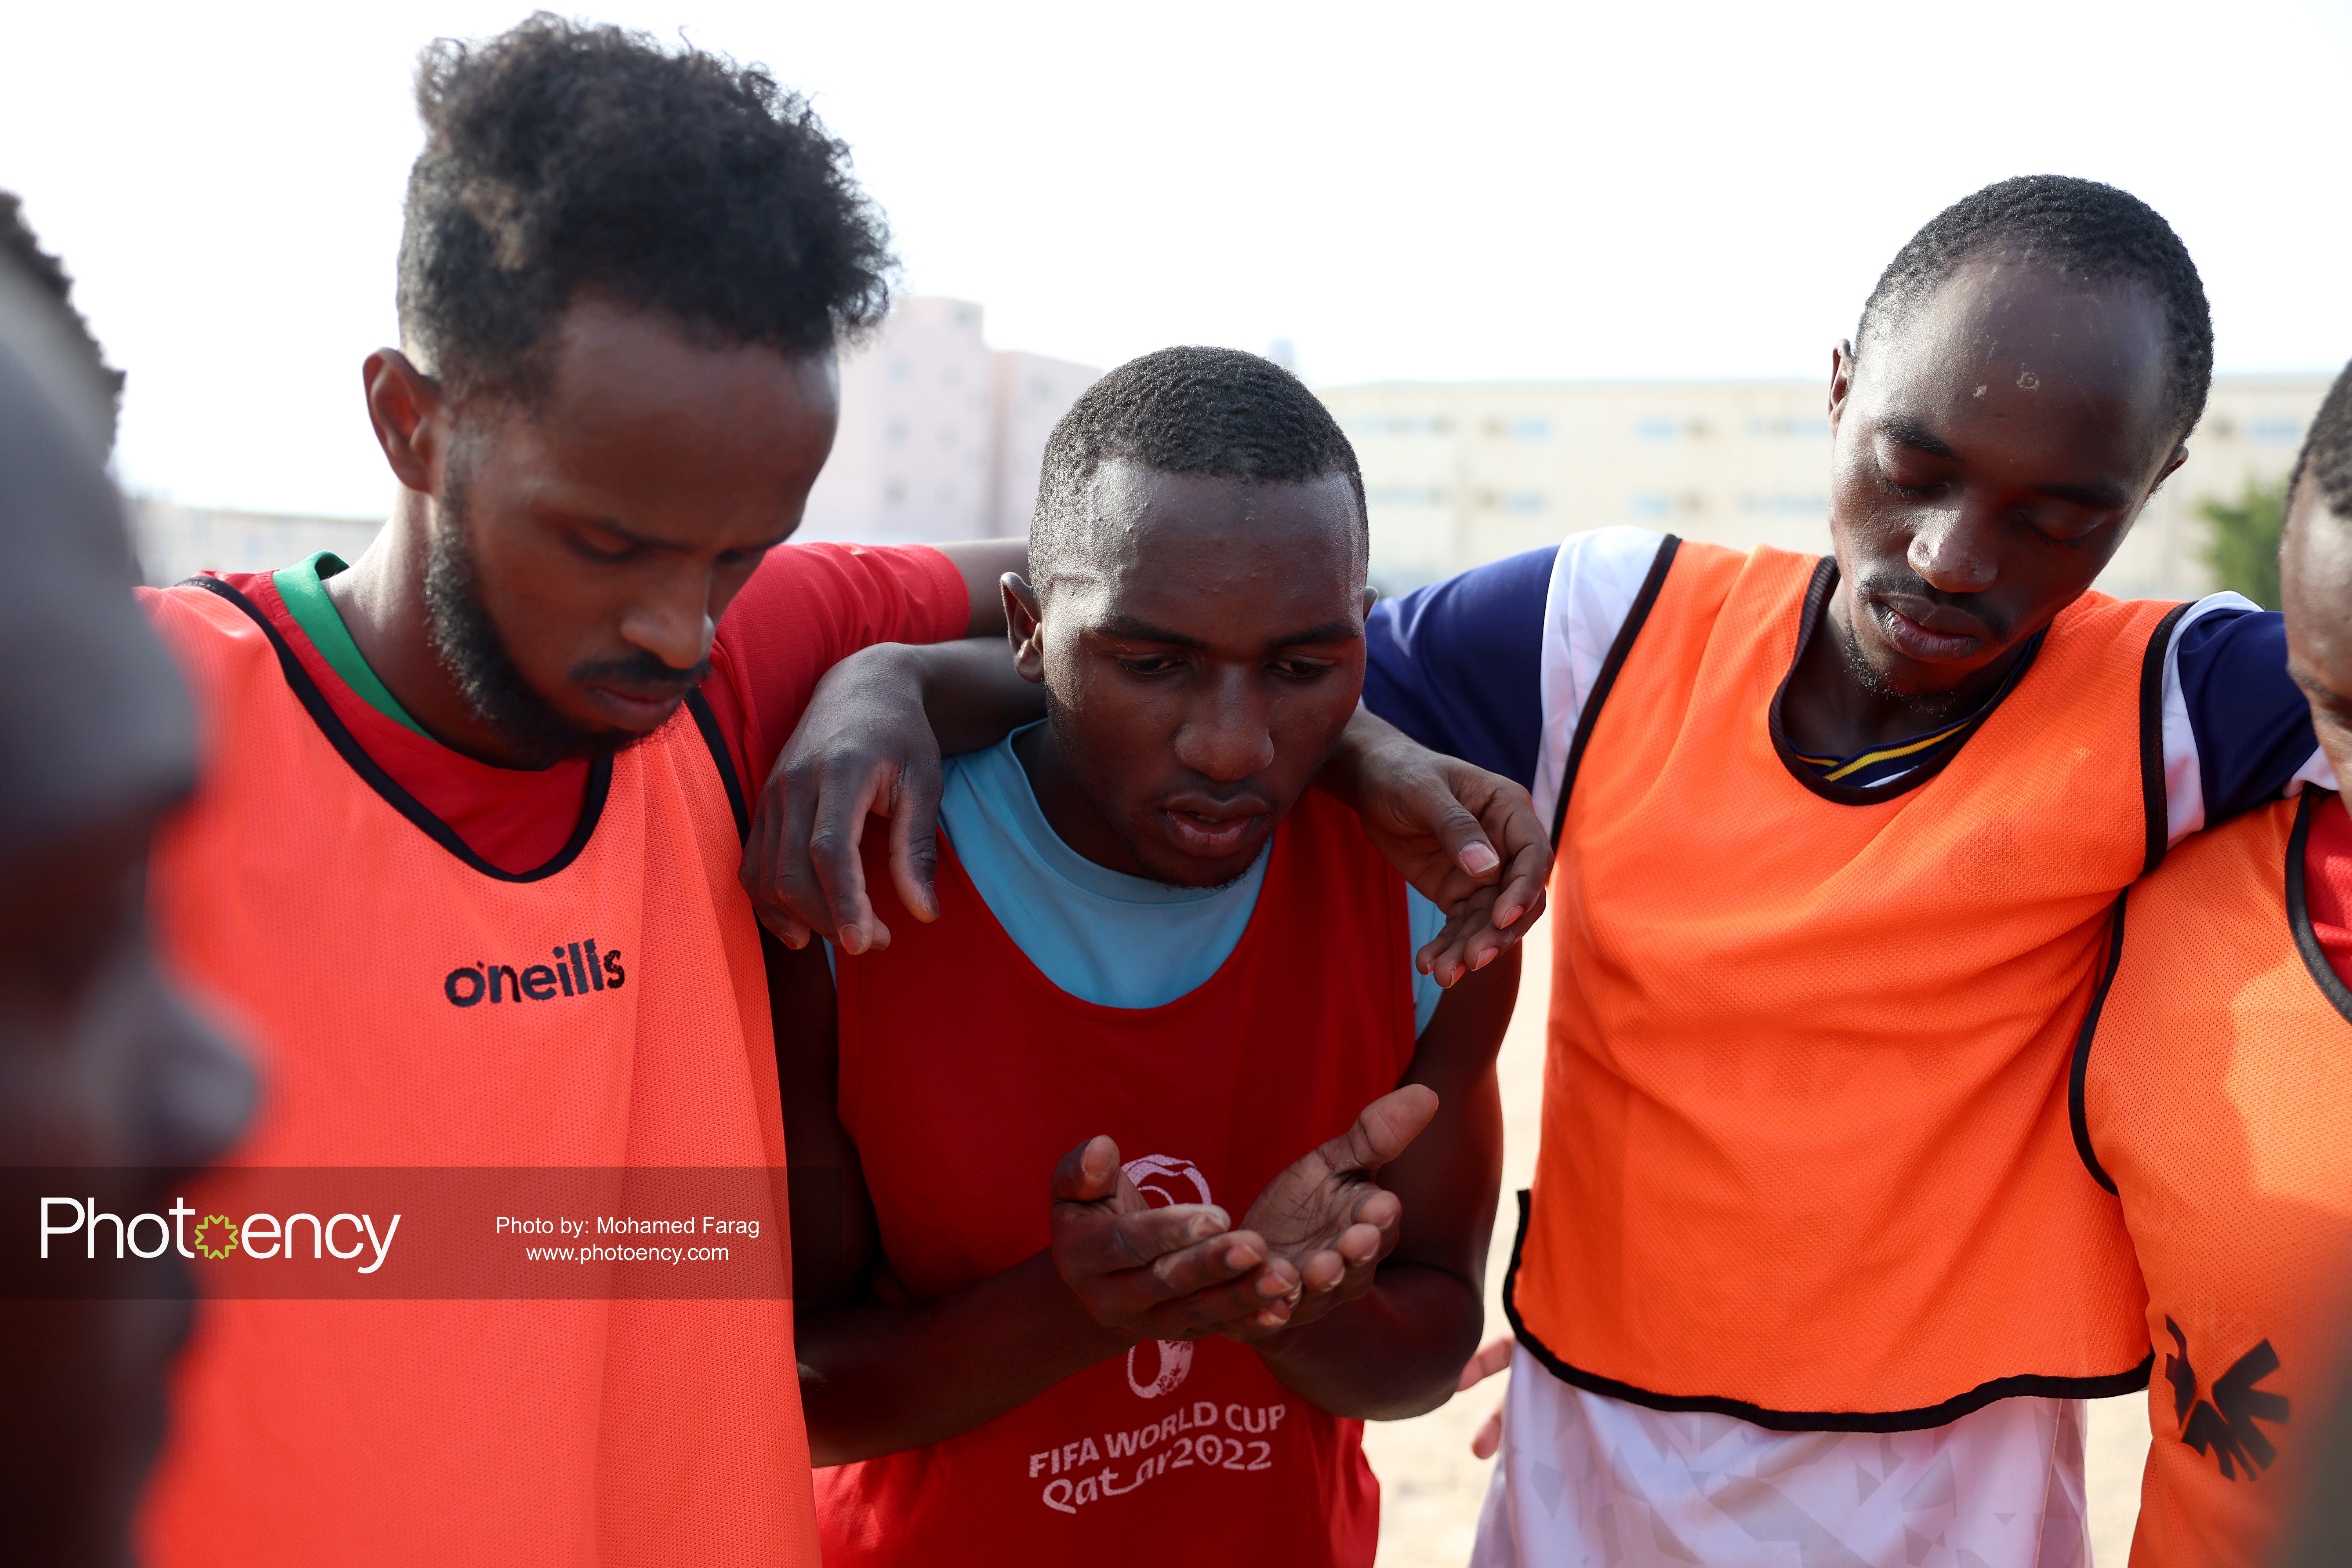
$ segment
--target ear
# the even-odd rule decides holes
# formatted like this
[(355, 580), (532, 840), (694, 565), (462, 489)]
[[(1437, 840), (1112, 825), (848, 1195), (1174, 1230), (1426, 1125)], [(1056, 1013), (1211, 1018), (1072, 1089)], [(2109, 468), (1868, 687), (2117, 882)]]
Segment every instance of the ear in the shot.
[(2152, 498), (2168, 478), (2182, 466), (2189, 455), (2187, 445), (2183, 442), (2177, 444), (2172, 454), (2151, 485), (2148, 493), (2148, 498)]
[(1360, 611), (1360, 616), (1367, 616), (1379, 600), (1380, 595), (1377, 589), (1369, 584), (1361, 590)]
[(1856, 364), (1853, 344), (1849, 341), (1843, 340), (1832, 349), (1832, 378), (1827, 412), (1832, 439), (1838, 434), (1843, 409), (1850, 394)]
[(398, 349), (380, 349), (368, 356), (362, 367), (364, 392), (373, 427), (392, 469), (404, 488), (429, 495), (437, 493), (440, 468), (448, 446), (447, 411), (438, 382), (423, 373)]
[(1006, 573), (1000, 584), (1008, 632), (1017, 672), (1027, 681), (1043, 685), (1045, 677), (1042, 632), (1042, 614), (1037, 595), (1024, 579), (1016, 574)]

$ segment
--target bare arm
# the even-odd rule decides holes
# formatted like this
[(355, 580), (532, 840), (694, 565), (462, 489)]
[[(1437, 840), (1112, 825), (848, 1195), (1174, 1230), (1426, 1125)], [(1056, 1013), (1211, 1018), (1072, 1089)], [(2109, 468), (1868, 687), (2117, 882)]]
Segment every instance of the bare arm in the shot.
[(998, 636), (924, 646), (877, 644), (844, 659), (824, 675), (761, 792), (740, 875), (763, 923), (791, 948), (803, 946), (814, 930), (852, 954), (887, 947), (890, 934), (868, 899), (860, 844), (869, 814), (890, 818), (892, 880), (907, 908), (922, 920), (935, 919), (936, 821), (942, 783), (941, 756), (986, 746), (1044, 713), (1042, 691), (1017, 675), (1003, 634), (1000, 595)]
[(971, 615), (964, 636), (971, 638), (990, 637), (1003, 639), (1007, 632), (1001, 584), (1003, 574), (1026, 573), (1028, 557), (1026, 538), (953, 542), (934, 546), (960, 570), (970, 595)]
[(772, 954), (769, 969), (787, 1141), (792, 1152), (792, 1248), (800, 1381), (813, 1461), (819, 1466), (849, 1462), (944, 1439), (985, 1423), (1082, 1368), (1123, 1353), (1140, 1339), (1189, 1339), (1255, 1320), (1278, 1324), (1298, 1281), (1286, 1263), (1268, 1264), (1263, 1240), (1228, 1228), (1226, 1214), (1210, 1205), (1149, 1208), (1120, 1172), (1116, 1145), (1099, 1137), (1069, 1152), (1038, 1201), (1052, 1203), (1054, 1246), (1020, 1264), (930, 1303), (883, 1302), (870, 1286), (881, 1262), (877, 1223), (856, 1149), (837, 1116), (838, 1061), (835, 995), (820, 948)]
[(1423, 746), (1367, 710), (1359, 707), (1317, 784), (1354, 808), (1375, 846), (1413, 887), (1449, 915), (1445, 928), (1419, 955), (1420, 968), (1447, 987), (1518, 942), (1541, 915), (1552, 858), (1549, 833), (1526, 789), (1513, 781)]
[(1420, 1041), (1404, 1083), (1423, 1085), (1438, 1096), (1437, 1115), (1407, 1148), (1379, 1169), (1379, 1183), (1402, 1205), (1394, 1246), (1378, 1264), (1368, 1289), (1321, 1316), (1255, 1341), (1261, 1357), (1284, 1384), (1324, 1410), (1363, 1419), (1398, 1419), (1442, 1405), (1454, 1391), (1482, 1328), (1484, 1272), (1496, 1210), (1502, 1157), (1502, 1121), (1494, 1062), (1516, 998), (1520, 956), (1514, 947), (1447, 994)]

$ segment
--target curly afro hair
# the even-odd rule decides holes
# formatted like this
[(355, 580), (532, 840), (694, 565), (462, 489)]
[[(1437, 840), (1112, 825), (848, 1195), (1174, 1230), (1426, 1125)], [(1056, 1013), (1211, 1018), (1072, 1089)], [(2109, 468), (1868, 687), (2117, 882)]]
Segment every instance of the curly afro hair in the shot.
[(2184, 438), (2203, 413), (2212, 377), (2213, 337), (2210, 309), (2199, 273), (2183, 243), (2163, 217), (2137, 197), (2107, 184), (2047, 174), (2012, 178), (1982, 188), (1939, 213), (1906, 244), (1883, 273), (1864, 308), (1855, 346), (1948, 279), (1964, 263), (1990, 252), (2011, 253), (2087, 282), (2128, 280), (2143, 287), (2165, 307), (2168, 342), (2167, 398)]
[(75, 342), (86, 352), (89, 363), (109, 397), (105, 429), (110, 447), (119, 417), (125, 373), (110, 365), (86, 320), (71, 302), (72, 280), (58, 258), (42, 248), (36, 235), (23, 216), (21, 198), (12, 193), (0, 190), (0, 256), (16, 264), (26, 279), (55, 301), (59, 318), (70, 330)]
[(851, 176), (848, 146), (831, 136), (802, 96), (782, 89), (766, 69), (692, 49), (666, 50), (649, 36), (538, 14), (486, 44), (437, 40), (420, 58), (416, 93), (427, 141), (409, 177), (396, 300), (404, 336), (458, 396), (482, 391), (526, 397), (543, 388), (549, 368), (538, 350), (577, 295), (590, 289), (634, 308), (659, 310), (729, 343), (763, 344), (793, 356), (818, 353), (879, 321), (887, 309), (894, 264), (885, 221)]
[(1082, 537), (1089, 516), (1086, 500), (1088, 486), (1104, 462), (1124, 460), (1160, 472), (1229, 479), (1254, 484), (1304, 483), (1335, 473), (1346, 475), (1357, 502), (1360, 542), (1368, 543), (1364, 489), (1354, 448), (1327, 407), (1293, 374), (1257, 355), (1228, 349), (1181, 345), (1131, 359), (1093, 384), (1057, 423), (1047, 441), (1030, 540), (1031, 578), (1041, 587), (1051, 575), (1053, 558)]
[(2286, 491), (2291, 500), (2296, 488), (2307, 475), (2317, 486), (2329, 511), (2341, 519), (2352, 521), (2352, 363), (2347, 363), (2325, 398), (2307, 434)]

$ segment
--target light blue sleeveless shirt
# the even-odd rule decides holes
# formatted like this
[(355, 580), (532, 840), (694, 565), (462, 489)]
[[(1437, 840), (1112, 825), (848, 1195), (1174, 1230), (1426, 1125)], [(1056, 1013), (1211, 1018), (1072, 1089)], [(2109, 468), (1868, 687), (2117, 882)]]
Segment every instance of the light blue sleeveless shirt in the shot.
[[(1206, 982), (1232, 953), (1253, 913), (1265, 873), (1265, 853), (1234, 882), (1208, 889), (1173, 887), (1102, 868), (1066, 846), (1046, 820), (1009, 738), (994, 747), (946, 759), (940, 818), (955, 853), (988, 907), (1014, 942), (1057, 987), (1086, 1001), (1112, 1007), (1148, 1008), (1171, 1002)], [(1444, 923), (1442, 910), (1408, 887), (1408, 920), (1414, 951), (1435, 935)], [(1416, 1035), (1426, 1027), (1443, 994), (1433, 978), (1412, 973)]]

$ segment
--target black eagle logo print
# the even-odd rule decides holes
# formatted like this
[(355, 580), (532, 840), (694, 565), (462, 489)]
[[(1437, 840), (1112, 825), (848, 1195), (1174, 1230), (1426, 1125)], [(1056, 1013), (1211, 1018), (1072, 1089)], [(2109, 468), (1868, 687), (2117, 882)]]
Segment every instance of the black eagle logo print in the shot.
[(2281, 1363), (2267, 1338), (2244, 1353), (2210, 1385), (2210, 1398), (2200, 1398), (2197, 1375), (2190, 1363), (2185, 1333), (2169, 1315), (2164, 1324), (2178, 1346), (2178, 1353), (2166, 1355), (2165, 1375), (2173, 1387), (2176, 1419), (2180, 1428), (2180, 1440), (2202, 1455), (2211, 1453), (2225, 1479), (2234, 1479), (2241, 1467), (2250, 1480), (2275, 1461), (2277, 1447), (2256, 1425), (2257, 1419), (2277, 1425), (2288, 1423), (2290, 1403), (2286, 1396), (2253, 1386), (2277, 1370)]

